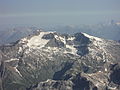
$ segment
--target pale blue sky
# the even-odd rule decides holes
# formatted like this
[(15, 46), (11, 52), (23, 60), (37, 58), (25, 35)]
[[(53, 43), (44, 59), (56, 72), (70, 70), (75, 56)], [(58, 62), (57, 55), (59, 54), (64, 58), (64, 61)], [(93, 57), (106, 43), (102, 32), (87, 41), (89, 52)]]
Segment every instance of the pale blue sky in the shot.
[(80, 24), (96, 24), (96, 23), (108, 21), (112, 19), (119, 21), (120, 21), (120, 0), (0, 0), (0, 25), (7, 24), (34, 24), (44, 25), (55, 24), (68, 24), (66, 25), (73, 24), (75, 25)]

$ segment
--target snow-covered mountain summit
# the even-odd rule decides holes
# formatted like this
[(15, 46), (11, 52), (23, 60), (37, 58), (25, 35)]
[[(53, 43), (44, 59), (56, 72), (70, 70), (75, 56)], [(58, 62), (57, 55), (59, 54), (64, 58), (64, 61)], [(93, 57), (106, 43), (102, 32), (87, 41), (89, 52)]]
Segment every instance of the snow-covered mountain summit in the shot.
[[(120, 73), (119, 69), (120, 67), (118, 63), (120, 59), (120, 43), (114, 42), (116, 41), (105, 40), (97, 37), (91, 36), (85, 33), (77, 33), (73, 35), (65, 34), (61, 34), (54, 32), (44, 32), (40, 30), (36, 30), (38, 31), (33, 35), (29, 35), (28, 37), (23, 38), (12, 45), (8, 45), (0, 46), (0, 61), (1, 59), (0, 72), (1, 76), (0, 79), (3, 84), (0, 83), (0, 87), (3, 89), (8, 90), (13, 90), (14, 87), (15, 89), (19, 90), (23, 90), (40, 89), (38, 90), (44, 89), (48, 90), (52, 87), (52, 90), (76, 90), (80, 89), (81, 90), (85, 89), (87, 90), (91, 89), (95, 89), (105, 90), (105, 88), (111, 89), (112, 88), (118, 89), (120, 83), (119, 79), (119, 75), (117, 78), (116, 70)], [(114, 68), (117, 67), (119, 68)]]
[[(19, 43), (21, 46), (20, 48), (19, 46), (19, 51), (21, 51), (21, 49), (25, 49), (27, 51), (25, 52), (28, 52), (34, 50), (41, 50), (51, 52), (49, 51), (58, 52), (63, 51), (60, 53), (68, 53), (76, 55), (83, 55), (81, 56), (88, 54), (92, 54), (96, 56), (97, 53), (102, 53), (100, 52), (107, 53), (108, 50), (106, 49), (110, 46), (115, 44), (114, 43), (119, 45), (120, 44), (114, 41), (106, 40), (96, 37), (92, 36), (91, 36), (85, 33), (77, 33), (73, 35), (65, 34), (61, 34), (54, 32), (44, 32), (40, 30), (41, 31), (38, 31), (35, 35), (26, 37), (20, 40)], [(24, 48), (28, 48), (26, 49)]]

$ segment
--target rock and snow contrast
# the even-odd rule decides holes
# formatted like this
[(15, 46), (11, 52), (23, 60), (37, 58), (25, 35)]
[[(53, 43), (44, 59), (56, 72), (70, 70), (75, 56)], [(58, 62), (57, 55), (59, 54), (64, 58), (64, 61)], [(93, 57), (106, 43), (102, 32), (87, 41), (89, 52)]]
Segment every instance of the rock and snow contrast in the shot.
[(77, 33), (73, 35), (65, 34), (61, 34), (54, 32), (46, 32), (40, 31), (38, 30), (34, 35), (30, 35), (14, 43), (13, 44), (0, 46), (0, 90), (119, 90), (120, 88), (120, 43), (113, 41), (109, 40), (105, 40), (97, 37), (91, 36), (85, 33)]

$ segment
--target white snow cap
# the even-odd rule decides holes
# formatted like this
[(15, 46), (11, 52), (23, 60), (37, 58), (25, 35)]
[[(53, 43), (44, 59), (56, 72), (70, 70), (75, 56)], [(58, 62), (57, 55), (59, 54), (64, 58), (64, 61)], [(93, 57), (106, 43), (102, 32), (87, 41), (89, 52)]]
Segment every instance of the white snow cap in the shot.
[(102, 41), (102, 39), (91, 35), (85, 34), (87, 33), (82, 33), (82, 34), (90, 39), (94, 39), (98, 41)]
[(29, 40), (28, 41), (27, 46), (29, 46), (31, 48), (37, 48), (37, 47), (41, 48), (45, 46), (48, 42), (50, 40), (42, 39), (42, 38), (45, 34), (54, 33), (52, 32), (42, 32), (42, 30), (38, 36), (34, 36)]

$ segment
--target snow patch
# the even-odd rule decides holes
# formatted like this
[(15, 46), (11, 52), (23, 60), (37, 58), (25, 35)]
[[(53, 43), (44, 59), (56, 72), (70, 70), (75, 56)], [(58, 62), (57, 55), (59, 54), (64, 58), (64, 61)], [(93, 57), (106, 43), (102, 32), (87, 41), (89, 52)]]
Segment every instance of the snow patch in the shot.
[(75, 46), (68, 45), (66, 45), (66, 48), (70, 49), (72, 51), (69, 51), (65, 50), (64, 53), (70, 53), (76, 55), (77, 55), (77, 49), (73, 47)]
[(18, 74), (22, 77), (22, 75), (18, 69), (17, 70), (17, 66), (15, 67), (13, 67)]
[(54, 38), (55, 36), (56, 40), (58, 40), (64, 43), (65, 44), (66, 44), (66, 40), (65, 37), (60, 37), (62, 36), (55, 35)]
[(65, 44), (66, 44), (66, 40), (65, 37), (59, 37), (61, 41)]
[(75, 37), (71, 37), (66, 40), (68, 40), (72, 41), (73, 39), (74, 41)]
[(19, 47), (18, 53), (22, 52), (22, 47)]
[(105, 71), (107, 71), (107, 68), (105, 68)]
[(51, 32), (39, 32), (41, 33), (37, 36), (33, 36), (30, 40), (28, 40), (27, 46), (31, 48), (38, 48), (36, 47), (40, 48), (44, 47), (48, 42), (50, 40), (42, 39), (42, 38), (45, 34), (49, 34)]
[(59, 39), (58, 35), (54, 35), (54, 36), (58, 41)]
[(20, 43), (23, 44), (27, 43), (28, 39), (26, 38), (22, 38), (24, 39), (21, 39)]
[(58, 50), (58, 47), (48, 47), (47, 46), (48, 50), (53, 50), (54, 51)]
[(82, 34), (90, 39), (94, 39), (98, 41), (102, 41), (102, 39), (97, 37), (92, 36), (85, 33)]
[(17, 58), (13, 58), (9, 60), (4, 61), (7, 62), (16, 61), (20, 60)]

